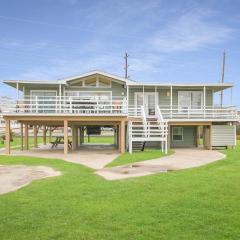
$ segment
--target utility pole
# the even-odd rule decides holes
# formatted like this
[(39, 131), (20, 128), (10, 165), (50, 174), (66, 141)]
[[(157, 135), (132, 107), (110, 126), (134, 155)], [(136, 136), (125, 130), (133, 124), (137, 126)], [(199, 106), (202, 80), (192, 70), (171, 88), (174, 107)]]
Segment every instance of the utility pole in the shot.
[(128, 60), (129, 55), (126, 51), (125, 53), (125, 57), (124, 55), (125, 63), (125, 68), (124, 66), (125, 74), (125, 78), (128, 79), (129, 78), (128, 73), (128, 67), (129, 69)]
[[(224, 49), (223, 56), (222, 70), (221, 83), (224, 83), (225, 71), (225, 64), (226, 56), (226, 52)], [(220, 104), (222, 108), (223, 106), (223, 89), (220, 94)]]

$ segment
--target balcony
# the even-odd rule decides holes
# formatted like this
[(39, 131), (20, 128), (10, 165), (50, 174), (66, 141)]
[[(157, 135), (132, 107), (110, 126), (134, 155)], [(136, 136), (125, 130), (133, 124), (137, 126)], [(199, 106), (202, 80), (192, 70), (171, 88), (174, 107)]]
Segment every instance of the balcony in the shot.
[[(239, 115), (235, 107), (221, 107), (207, 106), (200, 108), (192, 109), (194, 108), (179, 108), (178, 106), (162, 105), (157, 106), (154, 111), (154, 106), (150, 111), (142, 106), (138, 106), (128, 105), (126, 97), (119, 96), (115, 97), (103, 97), (99, 98), (78, 96), (66, 96), (62, 97), (56, 96), (52, 97), (36, 97), (32, 98), (28, 97), (16, 101), (0, 102), (0, 112), (4, 115), (46, 115), (53, 116), (60, 115), (93, 116), (127, 116), (133, 118), (141, 118), (144, 122), (148, 118), (157, 118), (161, 121), (235, 121), (239, 121)], [(145, 114), (150, 112), (155, 114), (149, 116)]]
[(50, 97), (33, 97), (35, 98), (26, 97), (23, 99), (15, 101), (17, 102), (5, 103), (1, 103), (1, 108), (4, 115), (65, 115), (95, 115), (99, 116), (110, 115), (127, 115), (127, 103), (125, 97), (100, 98), (78, 97), (66, 97), (52, 96)]
[(239, 121), (240, 117), (236, 108), (237, 107), (223, 107), (207, 106), (200, 108), (192, 109), (194, 108), (180, 108), (177, 106), (166, 106), (160, 105), (159, 108), (163, 117), (164, 120), (173, 121), (200, 121), (204, 120), (215, 121)]

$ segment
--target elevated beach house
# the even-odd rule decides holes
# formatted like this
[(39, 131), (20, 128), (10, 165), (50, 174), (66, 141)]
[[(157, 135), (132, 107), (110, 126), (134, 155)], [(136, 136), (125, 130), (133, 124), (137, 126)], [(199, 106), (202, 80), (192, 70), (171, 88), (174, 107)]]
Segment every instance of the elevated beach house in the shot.
[[(6, 122), (6, 153), (10, 155), (10, 141), (11, 121), (17, 120), (21, 125), (22, 142), (28, 150), (28, 128), (33, 125), (35, 141), (37, 137), (37, 127), (41, 126), (48, 127), (63, 127), (64, 131), (63, 149), (64, 154), (77, 149), (82, 135), (83, 127), (90, 126), (108, 126), (115, 129), (115, 145), (121, 153), (127, 151), (132, 152), (139, 144), (158, 147), (167, 152), (168, 148), (189, 147), (198, 147), (199, 128), (201, 127), (203, 146), (208, 149), (220, 146), (236, 146), (236, 128), (235, 124), (240, 120), (235, 107), (214, 106), (214, 94), (234, 86), (229, 83), (190, 83), (186, 84), (156, 83), (140, 83), (100, 71), (92, 71), (84, 74), (55, 81), (44, 81), (6, 80), (4, 83), (17, 89), (17, 101), (9, 106), (2, 114)], [(69, 150), (69, 132), (72, 128), (72, 148)]]

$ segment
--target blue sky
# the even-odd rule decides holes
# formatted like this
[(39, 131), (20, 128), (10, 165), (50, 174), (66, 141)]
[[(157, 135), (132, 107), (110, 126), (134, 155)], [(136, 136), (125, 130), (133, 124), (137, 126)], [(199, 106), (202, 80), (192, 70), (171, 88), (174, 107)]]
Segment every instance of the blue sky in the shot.
[[(122, 76), (124, 75), (123, 64), (123, 55), (126, 50), (130, 54), (130, 68), (129, 73), (131, 78), (138, 81), (155, 82), (170, 82), (174, 83), (185, 82), (219, 82), (221, 75), (222, 53), (225, 48), (227, 53), (225, 81), (236, 83), (233, 92), (233, 104), (240, 105), (240, 85), (239, 81), (240, 75), (240, 1), (226, 0), (193, 1), (141, 0), (134, 1), (116, 0), (89, 1), (73, 0), (20, 0), (1, 0), (0, 5), (0, 77), (1, 81), (5, 79), (38, 79), (50, 80), (78, 74), (95, 69), (99, 69)], [(9, 87), (0, 83), (1, 95), (15, 95), (15, 91)], [(225, 104), (230, 104), (229, 89), (225, 94)]]

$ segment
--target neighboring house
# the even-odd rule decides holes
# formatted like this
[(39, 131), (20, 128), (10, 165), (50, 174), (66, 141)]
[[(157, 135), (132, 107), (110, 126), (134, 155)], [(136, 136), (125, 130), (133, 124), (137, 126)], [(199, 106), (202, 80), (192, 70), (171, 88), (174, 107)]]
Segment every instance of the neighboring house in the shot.
[[(0, 137), (5, 135), (5, 121), (3, 117), (3, 113), (7, 112), (8, 111), (8, 107), (12, 105), (14, 103), (12, 98), (7, 97), (0, 97)], [(17, 131), (19, 128), (20, 130), (20, 124), (15, 120), (16, 121), (11, 121), (11, 129)]]
[[(64, 153), (68, 154), (68, 127), (72, 127), (73, 150), (75, 150), (82, 136), (84, 126), (113, 126), (116, 130), (116, 143), (121, 153), (127, 149), (131, 152), (139, 144), (145, 142), (149, 145), (157, 145), (166, 151), (171, 147), (197, 147), (198, 131), (200, 126), (203, 130), (203, 147), (210, 149), (216, 146), (236, 146), (236, 128), (235, 123), (239, 121), (239, 117), (235, 108), (231, 107), (214, 107), (214, 94), (234, 86), (229, 83), (190, 83), (186, 84), (156, 83), (140, 83), (100, 71), (92, 71), (84, 74), (56, 81), (43, 81), (7, 80), (3, 83), (10, 85), (23, 93), (23, 98), (18, 100), (3, 114), (7, 124), (6, 129), (8, 134), (10, 130), (9, 125), (10, 121), (16, 120), (25, 126), (25, 148), (28, 149), (28, 126), (41, 127), (64, 127)], [(6, 148), (7, 153), (10, 153), (9, 141), (7, 141)], [(35, 136), (38, 130), (34, 130)]]

